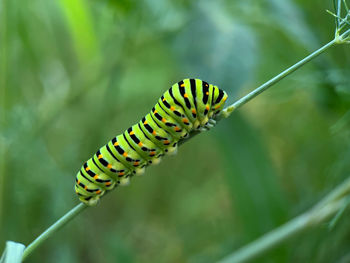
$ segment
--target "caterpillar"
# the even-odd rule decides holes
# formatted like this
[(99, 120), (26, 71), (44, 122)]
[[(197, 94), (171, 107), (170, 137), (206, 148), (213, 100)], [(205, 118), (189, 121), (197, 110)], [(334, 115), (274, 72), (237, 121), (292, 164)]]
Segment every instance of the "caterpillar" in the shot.
[(152, 110), (137, 123), (129, 128), (123, 133), (115, 137), (105, 145), (98, 150), (89, 160), (85, 162), (76, 176), (75, 183), (75, 191), (81, 201), (90, 206), (96, 205), (102, 195), (119, 185), (125, 185), (129, 183), (130, 178), (134, 175), (139, 175), (143, 174), (146, 166), (159, 163), (162, 157), (167, 154), (175, 154), (179, 141), (186, 139), (192, 131), (204, 131), (209, 129), (215, 125), (215, 116), (221, 111), (228, 96), (226, 92), (213, 85), (199, 79), (185, 79), (175, 84), (162, 95)]

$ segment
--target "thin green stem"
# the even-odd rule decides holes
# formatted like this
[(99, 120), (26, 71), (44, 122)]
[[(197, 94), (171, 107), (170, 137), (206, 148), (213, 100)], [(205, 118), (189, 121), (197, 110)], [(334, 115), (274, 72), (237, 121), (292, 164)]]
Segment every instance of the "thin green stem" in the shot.
[(342, 7), (341, 2), (341, 0), (338, 0), (337, 13), (338, 18), (337, 19), (337, 23), (338, 27), (340, 23), (341, 9), (341, 5)]
[(239, 263), (246, 262), (255, 258), (267, 251), (302, 232), (322, 223), (332, 216), (336, 215), (338, 211), (341, 211), (349, 203), (348, 199), (350, 194), (350, 177), (332, 191), (316, 205), (308, 211), (279, 227), (250, 243), (246, 246), (229, 255), (219, 262), (222, 263)]
[(350, 29), (349, 29), (343, 33), (317, 50), (312, 53), (292, 66), (288, 68), (262, 85), (246, 95), (241, 98), (229, 106), (225, 108), (222, 112), (217, 118), (218, 121), (222, 118), (227, 118), (234, 110), (239, 108), (263, 92), (292, 73), (324, 52), (334, 45), (337, 44), (342, 44), (347, 43), (346, 38), (348, 38), (350, 34)]
[(309, 214), (304, 214), (299, 216), (291, 221), (267, 234), (246, 246), (238, 250), (232, 254), (219, 261), (221, 263), (229, 263), (245, 262), (255, 258), (261, 254), (265, 251), (274, 247), (280, 242), (289, 238), (295, 235), (303, 230), (307, 226), (309, 219)]
[(319, 208), (324, 206), (331, 202), (339, 200), (341, 198), (346, 197), (350, 195), (350, 178), (346, 179), (341, 185), (338, 186), (324, 198), (313, 208), (315, 209), (319, 209)]
[(326, 44), (322, 47), (312, 53), (292, 66), (288, 68), (262, 85), (246, 95), (231, 105), (224, 109), (220, 117), (228, 117), (232, 112), (234, 110), (239, 108), (260, 94), (272, 86), (304, 65), (337, 43), (335, 39)]
[[(245, 104), (269, 88), (289, 75), (327, 50), (335, 44), (339, 43), (337, 37), (309, 55), (292, 66), (288, 68), (279, 74), (244, 96), (229, 106), (224, 109), (216, 118), (217, 122), (223, 118), (226, 118), (230, 116), (232, 112)], [(198, 131), (192, 132), (187, 140), (195, 136), (201, 132)], [(179, 145), (183, 144), (185, 141), (179, 141)]]
[(30, 244), (28, 245), (24, 251), (22, 260), (24, 261), (35, 249), (39, 246), (50, 236), (57, 231), (81, 212), (86, 208), (87, 208), (87, 205), (80, 203), (72, 209), (57, 221), (39, 236)]
[[(343, 43), (341, 41), (343, 41), (343, 42), (347, 40), (347, 38), (349, 38), (350, 33), (350, 29), (346, 31), (341, 35), (340, 34), (340, 43)], [(348, 43), (347, 41), (346, 43)]]
[[(335, 44), (342, 43), (339, 39), (334, 39), (302, 60), (295, 64), (267, 82), (243, 97), (231, 105), (224, 109), (222, 113), (218, 116), (217, 120), (219, 120), (223, 117), (227, 117), (231, 114), (233, 110), (238, 108), (245, 104), (249, 101), (281, 80), (322, 53), (331, 47)], [(71, 220), (83, 210), (88, 206), (81, 203), (74, 208), (61, 218), (53, 225), (49, 228), (30, 244), (25, 250), (23, 256), (23, 260), (29, 256), (35, 249), (51, 235), (54, 233), (69, 221)], [(342, 37), (347, 36), (344, 34), (349, 34), (350, 29), (338, 37)], [(194, 132), (190, 134), (190, 139), (198, 133), (199, 132)], [(302, 221), (302, 219), (298, 219), (298, 221)], [(289, 226), (290, 222), (286, 225)], [(300, 222), (298, 224), (302, 225)], [(182, 142), (179, 143), (182, 144)]]

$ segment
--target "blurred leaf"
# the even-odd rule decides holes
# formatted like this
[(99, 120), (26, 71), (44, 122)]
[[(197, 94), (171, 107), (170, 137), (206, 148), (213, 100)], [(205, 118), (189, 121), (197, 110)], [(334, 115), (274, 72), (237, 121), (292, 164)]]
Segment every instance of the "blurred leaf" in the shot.
[(78, 54), (81, 64), (85, 63), (92, 58), (97, 55), (98, 51), (98, 42), (95, 35), (93, 25), (93, 21), (90, 14), (88, 5), (86, 4), (85, 0), (61, 0), (60, 3), (64, 14), (65, 14), (69, 28), (73, 38), (77, 54)]
[[(218, 141), (224, 154), (224, 162), (227, 182), (231, 192), (236, 216), (240, 218), (240, 227), (245, 234), (244, 238), (246, 242), (251, 240), (286, 221), (287, 217), (287, 203), (282, 191), (281, 187), (278, 182), (278, 178), (270, 160), (269, 155), (260, 137), (240, 115), (234, 114), (232, 118), (221, 124), (218, 130)], [(284, 256), (277, 261), (283, 261)]]

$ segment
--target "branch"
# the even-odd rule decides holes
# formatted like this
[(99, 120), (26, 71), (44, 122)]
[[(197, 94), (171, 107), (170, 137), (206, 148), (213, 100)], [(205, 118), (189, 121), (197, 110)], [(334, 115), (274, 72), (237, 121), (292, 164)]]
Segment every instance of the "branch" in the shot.
[(72, 209), (57, 221), (39, 236), (29, 245), (25, 248), (22, 259), (23, 261), (41, 244), (50, 236), (57, 231), (67, 223), (70, 221), (87, 207), (87, 205), (80, 203)]
[(220, 120), (222, 117), (226, 118), (236, 109), (242, 106), (255, 97), (272, 86), (304, 65), (324, 52), (335, 44), (340, 44), (347, 43), (350, 32), (350, 29), (338, 36), (331, 41), (326, 44), (303, 59), (279, 74), (262, 85), (243, 97), (231, 105), (224, 109), (219, 118)]
[[(350, 29), (345, 32), (336, 38), (314, 52), (265, 83), (240, 99), (231, 105), (224, 109), (217, 119), (218, 120), (229, 117), (234, 110), (242, 106), (278, 82), (318, 56), (334, 45), (337, 44), (347, 43), (347, 37), (349, 37)], [(81, 203), (74, 208), (61, 218), (44, 232), (29, 245), (24, 251), (23, 260), (27, 258), (36, 248), (50, 236), (58, 230), (64, 225), (71, 220), (87, 207), (87, 206)], [(305, 217), (309, 218), (309, 216), (304, 215), (295, 219), (297, 223), (293, 223), (294, 221), (287, 223), (284, 229), (289, 228), (294, 229), (295, 224), (302, 226), (304, 225)], [(333, 205), (331, 210), (322, 211), (327, 217), (333, 214), (337, 211), (337, 205)], [(192, 132), (189, 138), (192, 138), (200, 132)], [(275, 231), (271, 233), (276, 233), (280, 235), (279, 228)], [(260, 251), (259, 249), (255, 248), (255, 250)], [(261, 247), (261, 240), (259, 243)], [(183, 143), (182, 141), (179, 145)], [(302, 227), (300, 231), (303, 229)]]

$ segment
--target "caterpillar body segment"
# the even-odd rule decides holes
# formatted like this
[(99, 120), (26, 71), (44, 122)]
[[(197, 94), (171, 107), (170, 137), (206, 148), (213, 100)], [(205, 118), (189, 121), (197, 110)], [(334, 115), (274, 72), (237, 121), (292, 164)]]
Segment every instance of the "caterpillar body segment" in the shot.
[(163, 151), (156, 145), (150, 140), (146, 137), (144, 133), (143, 133), (139, 123), (137, 123), (124, 132), (124, 134), (126, 138), (130, 144), (140, 156), (142, 158), (147, 161), (148, 161), (149, 164), (157, 164), (163, 154)]
[(159, 163), (162, 157), (166, 154), (174, 154), (177, 152), (178, 142), (187, 138), (192, 131), (204, 131), (209, 129), (215, 125), (215, 116), (223, 109), (227, 96), (226, 92), (213, 85), (198, 79), (184, 79), (174, 85), (161, 96), (157, 103), (148, 114), (141, 119), (141, 121), (132, 126), (100, 148), (89, 160), (85, 162), (76, 176), (75, 191), (81, 201), (89, 205), (96, 205), (102, 195), (119, 185), (127, 185), (133, 175), (140, 175), (144, 173), (145, 168), (149, 165)]
[(186, 114), (185, 115), (185, 110), (182, 106), (173, 96), (172, 87), (171, 89), (165, 92), (158, 102), (162, 108), (178, 122), (187, 132), (191, 131), (193, 127), (193, 125), (189, 120)]
[(122, 164), (124, 164), (127, 169), (138, 175), (142, 174), (144, 171), (147, 161), (140, 156), (131, 145), (127, 139), (124, 133), (120, 135), (119, 135), (110, 142), (109, 144), (113, 144), (114, 147), (113, 147), (112, 151), (116, 157), (118, 159), (119, 159)]
[[(148, 138), (162, 150), (163, 154), (167, 153), (171, 153), (175, 151), (176, 151), (176, 144), (177, 140), (170, 135), (167, 131), (161, 128), (155, 120), (155, 118), (151, 116), (153, 112), (151, 110), (151, 113), (147, 114), (141, 121), (143, 125), (141, 126), (144, 133)], [(174, 147), (170, 147), (171, 144)]]
[(157, 123), (159, 127), (160, 127), (167, 131), (174, 139), (178, 140), (184, 138), (188, 136), (188, 131), (175, 119), (165, 110), (162, 107), (158, 102), (152, 110), (152, 115)]
[(116, 157), (116, 152), (113, 152), (113, 146), (110, 141), (108, 144), (100, 148), (95, 155), (91, 158), (93, 163), (95, 164), (98, 169), (96, 172), (100, 171), (104, 172), (106, 176), (108, 176), (112, 179), (116, 180), (116, 178), (121, 177), (127, 174), (129, 174), (130, 170)]

